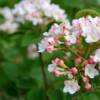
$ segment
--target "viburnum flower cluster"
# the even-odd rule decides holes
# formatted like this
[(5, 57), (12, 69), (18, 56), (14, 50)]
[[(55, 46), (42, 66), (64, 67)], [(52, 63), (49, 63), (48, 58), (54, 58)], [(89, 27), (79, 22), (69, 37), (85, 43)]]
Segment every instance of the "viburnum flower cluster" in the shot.
[(29, 21), (33, 23), (33, 25), (42, 24), (46, 24), (53, 21), (58, 21), (56, 22), (60, 21), (64, 21), (66, 20), (66, 16), (65, 11), (58, 6), (59, 5), (53, 4), (49, 1), (51, 0), (21, 0), (17, 5), (16, 3), (14, 10), (13, 8), (13, 12), (16, 17), (17, 21), (25, 23), (23, 22), (28, 21)]
[[(73, 94), (80, 90), (83, 86), (87, 91), (91, 90), (92, 86), (91, 83), (92, 79), (99, 75), (100, 67), (100, 17), (97, 17), (93, 18), (90, 16), (86, 16), (88, 17), (83, 17), (78, 19), (74, 19), (71, 24), (69, 23), (63, 23), (59, 25), (58, 24), (54, 24), (49, 31), (44, 33), (44, 37), (39, 44), (39, 52), (45, 52), (51, 53), (54, 51), (61, 51), (62, 54), (63, 52), (64, 57), (61, 58), (57, 57), (56, 59), (52, 60), (52, 63), (48, 65), (48, 71), (52, 73), (57, 77), (64, 76), (66, 79), (64, 83), (65, 86), (64, 87), (63, 92)], [(69, 63), (70, 61), (71, 63), (71, 64)]]
[(20, 23), (26, 24), (24, 23), (26, 22), (32, 22), (34, 26), (38, 25), (42, 25), (44, 26), (50, 23), (55, 21), (56, 22), (60, 22), (67, 21), (67, 15), (66, 15), (64, 10), (62, 9), (56, 4), (51, 3), (50, 0), (22, 0), (17, 4), (15, 4), (15, 7), (11, 9), (11, 8), (8, 7), (0, 8), (0, 16), (1, 14), (4, 18), (6, 20), (2, 23), (0, 23), (0, 30), (5, 32), (12, 33), (16, 32)]
[(17, 31), (15, 30), (17, 30), (19, 25), (18, 24), (15, 20), (13, 13), (11, 9), (7, 7), (3, 7), (5, 8), (0, 8), (0, 15), (4, 17), (4, 22), (1, 22), (0, 25), (0, 31), (8, 32), (9, 33), (13, 33)]

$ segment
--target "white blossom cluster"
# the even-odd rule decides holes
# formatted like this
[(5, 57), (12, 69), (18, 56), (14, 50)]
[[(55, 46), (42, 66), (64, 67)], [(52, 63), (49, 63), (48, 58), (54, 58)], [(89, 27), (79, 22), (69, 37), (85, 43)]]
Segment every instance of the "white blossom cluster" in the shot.
[(0, 16), (1, 14), (4, 18), (6, 20), (2, 23), (0, 23), (0, 30), (3, 31), (10, 33), (13, 33), (17, 31), (19, 24), (20, 23), (26, 24), (24, 23), (27, 22), (32, 22), (34, 26), (37, 25), (45, 25), (49, 24), (49, 23), (54, 21), (58, 22), (62, 22), (66, 20), (67, 17), (64, 10), (62, 9), (57, 5), (52, 3), (48, 0), (22, 0), (17, 4), (15, 4), (15, 7), (11, 9), (8, 7), (0, 8)]
[(100, 40), (100, 17), (97, 17), (93, 18), (91, 16), (85, 17), (87, 18), (84, 17), (77, 20), (74, 20), (73, 23), (73, 28), (77, 30), (74, 32), (80, 34), (80, 32), (82, 36), (85, 37), (85, 41), (88, 43), (91, 43), (96, 42)]
[(49, 1), (47, 0), (21, 0), (17, 5), (16, 3), (14, 10), (13, 8), (13, 12), (16, 17), (17, 21), (22, 22), (29, 21), (33, 23), (33, 25), (41, 24), (45, 24), (50, 22), (48, 21), (55, 21), (59, 22), (61, 21), (65, 21), (66, 19), (65, 11), (58, 6), (59, 5), (53, 4)]
[(3, 16), (5, 21), (0, 23), (0, 31), (9, 32), (7, 33), (12, 33), (16, 32), (17, 29), (19, 25), (18, 24), (15, 20), (13, 13), (11, 9), (7, 7), (3, 8), (0, 8), (0, 15)]
[(59, 25), (58, 24), (54, 24), (49, 31), (49, 32), (42, 33), (44, 34), (44, 38), (42, 40), (39, 44), (39, 52), (44, 52), (46, 50), (49, 52), (51, 52), (55, 50), (55, 48), (54, 50), (55, 45), (62, 43), (63, 42), (59, 40), (59, 38), (63, 37), (65, 40), (65, 44), (63, 41), (64, 44), (69, 45), (76, 44), (78, 41), (78, 37), (80, 36), (84, 38), (85, 38), (85, 42), (90, 44), (93, 43), (100, 41), (100, 17), (97, 17), (93, 18), (90, 16), (86, 17), (84, 17), (77, 19), (76, 19), (72, 21), (72, 25), (71, 25), (68, 23), (63, 23)]

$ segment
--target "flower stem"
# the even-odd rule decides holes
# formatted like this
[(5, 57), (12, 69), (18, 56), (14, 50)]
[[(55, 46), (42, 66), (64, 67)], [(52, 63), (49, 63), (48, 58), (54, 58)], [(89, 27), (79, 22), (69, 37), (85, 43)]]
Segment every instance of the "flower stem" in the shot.
[(39, 53), (39, 56), (41, 67), (42, 74), (44, 83), (45, 90), (46, 100), (49, 100), (49, 97), (47, 96), (48, 84), (46, 75), (44, 67), (44, 63), (43, 58), (41, 53)]
[(84, 58), (78, 54), (77, 54), (70, 48), (68, 48), (73, 54), (79, 57), (84, 61), (86, 59)]
[[(68, 50), (76, 56), (79, 57), (84, 61), (87, 60), (75, 52), (70, 48), (67, 48), (67, 52)], [(66, 51), (66, 49), (64, 48), (57, 48), (57, 50), (62, 50)]]

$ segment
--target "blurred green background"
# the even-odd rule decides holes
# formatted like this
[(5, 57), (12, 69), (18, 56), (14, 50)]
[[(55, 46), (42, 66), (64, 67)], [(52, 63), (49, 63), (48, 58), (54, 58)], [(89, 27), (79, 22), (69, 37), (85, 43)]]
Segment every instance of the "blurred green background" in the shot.
[[(100, 78), (93, 80), (97, 84), (93, 84), (95, 87), (98, 86), (98, 88), (95, 88), (94, 91), (88, 92), (81, 91), (72, 96), (68, 94), (63, 94), (62, 89), (64, 85), (63, 84), (64, 77), (58, 78), (56, 78), (51, 75), (47, 70), (47, 67), (51, 60), (56, 57), (58, 53), (52, 54), (48, 54), (44, 53), (43, 56), (43, 58), (45, 66), (45, 70), (48, 83), (48, 88), (45, 94), (45, 89), (44, 84), (43, 77), (41, 69), (41, 65), (40, 60), (39, 58), (31, 60), (27, 57), (27, 49), (30, 44), (35, 43), (37, 44), (40, 40), (42, 36), (42, 32), (47, 31), (49, 28), (51, 24), (50, 23), (47, 27), (40, 29), (42, 28), (32, 26), (30, 23), (28, 23), (24, 25), (21, 25), (18, 31), (14, 34), (10, 35), (4, 32), (0, 32), (0, 100), (46, 100), (46, 95), (47, 95), (49, 99), (47, 100), (100, 100), (100, 88), (99, 84), (100, 82)], [(71, 20), (76, 17), (75, 16), (78, 11), (86, 8), (93, 9), (99, 12), (100, 12), (100, 0), (52, 0), (53, 3), (60, 5), (61, 8), (65, 9), (69, 19)], [(15, 4), (21, 0), (0, 0), (0, 8), (3, 7), (8, 6), (12, 8), (14, 5)], [(58, 56), (62, 56), (62, 53), (61, 55)]]

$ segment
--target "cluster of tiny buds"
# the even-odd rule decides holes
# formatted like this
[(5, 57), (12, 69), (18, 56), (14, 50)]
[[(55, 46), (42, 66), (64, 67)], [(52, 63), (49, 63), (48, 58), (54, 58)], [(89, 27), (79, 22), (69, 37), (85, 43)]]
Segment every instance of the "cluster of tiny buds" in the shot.
[[(80, 69), (79, 70), (78, 66), (71, 67), (71, 68), (67, 66), (64, 62), (65, 61), (59, 58), (57, 58), (51, 62), (53, 63), (48, 66), (48, 71), (53, 73), (56, 77), (58, 77), (62, 75), (66, 75), (65, 76), (67, 75), (69, 80), (72, 80), (76, 77), (81, 74)], [(90, 81), (91, 83), (90, 78), (93, 78), (98, 75), (99, 71), (98, 73), (100, 67), (99, 65), (97, 70), (95, 67), (94, 67), (96, 63), (96, 61), (94, 64), (94, 61), (90, 59), (90, 60), (81, 61), (83, 60), (80, 58), (76, 58), (75, 61), (75, 63), (79, 64), (83, 63), (84, 65), (84, 70), (83, 68), (84, 74), (81, 76), (78, 77), (82, 77), (83, 82), (85, 83), (85, 87), (86, 91), (90, 91), (92, 87)], [(69, 90), (68, 92), (70, 93)]]

